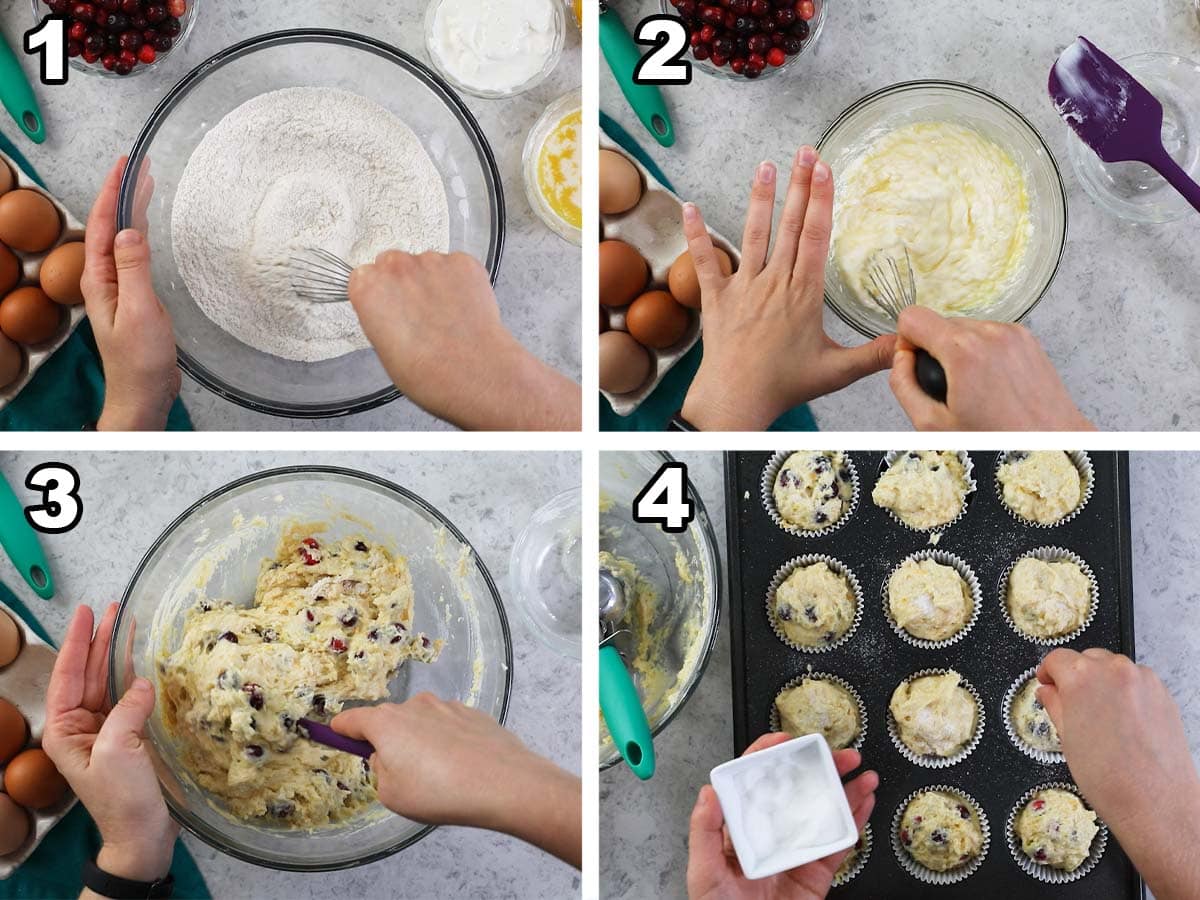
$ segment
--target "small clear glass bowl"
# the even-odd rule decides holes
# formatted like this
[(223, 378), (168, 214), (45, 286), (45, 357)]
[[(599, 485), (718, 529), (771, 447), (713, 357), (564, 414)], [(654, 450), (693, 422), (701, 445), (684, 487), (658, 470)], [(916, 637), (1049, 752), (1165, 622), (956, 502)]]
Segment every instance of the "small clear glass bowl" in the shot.
[[(128, 79), (154, 70), (167, 62), (191, 33), (197, 16), (196, 6), (201, 0), (189, 0), (185, 14), (180, 20), (182, 29), (179, 35), (172, 39), (173, 43), (171, 49), (158, 55), (154, 62), (147, 64), (139, 62), (129, 74), (123, 76), (106, 69), (99, 62), (89, 63), (80, 57), (69, 57), (68, 62), (72, 69), (88, 74), (117, 79)], [(43, 0), (31, 0), (35, 24), (39, 23), (50, 11)]]
[[(730, 81), (754, 83), (774, 77), (790, 69), (798, 60), (815, 47), (822, 32), (825, 21), (825, 0), (814, 0), (814, 16), (809, 22), (810, 32), (799, 53), (789, 56), (783, 66), (777, 67), (767, 65), (757, 78), (749, 78), (734, 72), (726, 66), (719, 67), (706, 60), (697, 60), (689, 50), (685, 52), (684, 59), (692, 64), (693, 68), (705, 74)], [(669, 0), (660, 0), (661, 12), (667, 15), (678, 16), (677, 12)]]
[[(428, 665), (406, 662), (389, 685), (390, 701), (399, 702), (423, 690), (474, 706), (504, 723), (510, 698), (513, 656), (508, 623), (494, 580), (465, 537), (441, 512), (407, 489), (365, 473), (332, 467), (300, 466), (259, 472), (226, 485), (198, 501), (168, 526), (138, 565), (121, 602), (111, 648), (109, 691), (114, 702), (138, 675), (157, 684), (159, 652), (175, 648), (186, 613), (200, 596), (252, 599), (261, 561), (274, 556), (284, 528), (299, 521), (327, 524), (330, 540), (360, 535), (383, 543), (407, 558), (415, 593), (414, 628), (447, 642), (438, 660)], [(423, 838), (433, 829), (391, 813), (379, 804), (348, 821), (309, 831), (278, 828), (236, 820), (220, 809), (220, 801), (194, 783), (182, 763), (176, 742), (162, 721), (160, 703), (146, 727), (154, 764), (170, 812), (184, 827), (220, 851), (250, 863), (290, 871), (329, 871), (363, 864), (391, 855)]]
[(567, 8), (561, 2), (552, 2), (555, 32), (554, 44), (550, 54), (542, 68), (524, 83), (508, 89), (494, 90), (467, 84), (457, 79), (439, 57), (434, 48), (433, 31), (436, 14), (444, 0), (432, 0), (427, 9), (424, 26), (426, 52), (434, 68), (448, 82), (460, 91), (485, 99), (501, 99), (510, 98), (526, 92), (540, 85), (556, 67), (562, 55), (566, 39), (567, 21)]
[[(1065, 250), (1068, 224), (1067, 198), (1061, 174), (1052, 151), (1035, 127), (1016, 109), (994, 95), (969, 85), (933, 79), (895, 84), (861, 98), (844, 111), (824, 133), (816, 149), (837, 175), (885, 133), (917, 122), (943, 121), (970, 127), (1008, 152), (1026, 177), (1033, 230), (1020, 271), (1000, 297), (990, 303), (963, 314), (976, 318), (1011, 323), (1020, 322), (1035, 308), (1049, 288), (1059, 268)], [(825, 284), (825, 302), (847, 325), (869, 338), (894, 333), (895, 322), (867, 300), (858, 296), (843, 280), (831, 252)]]
[[(267, 354), (239, 341), (210, 320), (192, 298), (178, 270), (173, 253), (171, 220), (175, 192), (190, 157), (207, 132), (230, 112), (258, 95), (287, 87), (330, 87), (354, 92), (390, 110), (418, 135), (442, 178), (450, 209), (450, 252), (465, 252), (482, 262), (495, 283), (505, 238), (505, 205), (499, 172), (489, 142), (465, 104), (445, 82), (415, 58), (379, 41), (346, 32), (310, 29), (264, 34), (227, 48), (197, 67), (169, 92), (151, 115), (133, 147), (122, 182), (117, 221), (120, 228), (140, 227), (149, 235), (153, 282), (173, 321), (180, 367), (198, 382), (225, 399), (259, 412), (295, 418), (333, 417), (364, 411), (392, 401), (400, 395), (375, 352), (369, 348), (321, 362), (305, 363)], [(135, 215), (136, 202), (149, 192), (148, 223)], [(137, 178), (147, 157), (153, 162), (147, 180)]]
[(580, 659), (582, 628), (582, 519), (581, 488), (576, 487), (560, 493), (535, 512), (514, 543), (510, 556), (509, 576), (511, 596), (532, 630), (548, 647), (565, 656)]
[[(557, 215), (545, 200), (539, 185), (539, 164), (541, 151), (545, 142), (559, 122), (572, 112), (581, 109), (581, 92), (577, 89), (561, 97), (549, 106), (531, 129), (523, 149), (522, 164), (526, 197), (531, 207), (546, 226), (564, 239), (576, 245), (582, 245), (582, 229), (573, 227)], [(582, 164), (582, 128), (576, 158)], [(581, 184), (580, 195), (582, 201), (583, 191)]]
[[(1069, 138), (1069, 153), (1073, 168), (1088, 195), (1105, 210), (1123, 219), (1148, 224), (1164, 224), (1194, 215), (1193, 207), (1157, 172), (1140, 162), (1105, 163), (1072, 131)], [(1162, 134), (1164, 146), (1179, 165), (1194, 179), (1200, 179), (1200, 105), (1195, 101), (1200, 95), (1200, 64), (1169, 53), (1149, 52), (1126, 57), (1118, 61), (1163, 104), (1164, 115)]]

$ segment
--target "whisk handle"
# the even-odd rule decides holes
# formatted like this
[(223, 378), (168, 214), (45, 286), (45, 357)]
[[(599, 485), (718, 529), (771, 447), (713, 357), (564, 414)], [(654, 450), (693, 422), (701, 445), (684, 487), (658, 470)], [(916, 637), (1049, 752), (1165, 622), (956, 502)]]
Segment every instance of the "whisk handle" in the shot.
[(925, 350), (918, 348), (916, 352), (916, 376), (918, 383), (927, 395), (939, 402), (945, 403), (948, 388), (945, 370), (937, 360)]

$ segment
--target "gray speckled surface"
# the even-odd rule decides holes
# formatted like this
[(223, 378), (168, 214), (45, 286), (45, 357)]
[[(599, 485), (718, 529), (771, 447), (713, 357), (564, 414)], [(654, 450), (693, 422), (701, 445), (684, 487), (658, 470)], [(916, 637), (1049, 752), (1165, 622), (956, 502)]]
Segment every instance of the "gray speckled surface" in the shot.
[[(601, 109), (616, 118), (649, 150), (684, 197), (697, 202), (716, 231), (740, 240), (746, 199), (755, 165), (765, 158), (785, 165), (802, 143), (815, 143), (837, 114), (864, 94), (898, 81), (935, 77), (967, 82), (998, 94), (1032, 120), (1057, 156), (1069, 196), (1070, 232), (1065, 262), (1048, 294), (1026, 322), (1043, 343), (1081, 409), (1105, 430), (1200, 428), (1200, 400), (1191, 389), (1200, 371), (1200, 354), (1192, 337), (1200, 325), (1195, 278), (1200, 265), (1195, 215), (1168, 226), (1137, 226), (1119, 221), (1091, 202), (1070, 167), (1066, 145), (1075, 138), (1058, 118), (1046, 95), (1047, 72), (1060, 50), (1082, 32), (1117, 58), (1144, 51), (1172, 52), (1194, 60), (1200, 58), (1200, 27), (1192, 0), (1137, 0), (1117, 5), (1078, 0), (1015, 0), (1001, 4), (939, 0), (899, 6), (880, 0), (856, 0), (852, 3), (831, 3), (820, 44), (782, 76), (756, 83), (727, 83), (697, 72), (691, 86), (665, 89), (679, 138), (675, 148), (661, 149), (635, 120), (606, 67), (601, 65)], [(891, 430), (911, 427), (880, 374), (813, 404), (821, 426), (828, 430)], [(627, 26), (660, 7), (657, 0), (638, 0), (619, 5)], [(862, 339), (827, 311), (828, 332), (839, 341), (858, 343)]]
[[(606, 898), (684, 897), (687, 856), (687, 823), (697, 792), (714, 766), (727, 760), (733, 752), (728, 622), (724, 619), (715, 649), (700, 687), (672, 723), (655, 741), (660, 768), (652, 781), (642, 784), (623, 767), (600, 774), (601, 892)], [(1159, 673), (1182, 708), (1193, 757), (1200, 758), (1200, 696), (1196, 688), (1200, 665), (1192, 648), (1200, 631), (1200, 598), (1197, 594), (1197, 570), (1200, 558), (1200, 453), (1135, 453), (1131, 455), (1131, 490), (1136, 647), (1139, 660)], [(675, 455), (688, 464), (690, 476), (718, 530), (721, 553), (725, 560), (723, 467), (720, 453), (684, 453)]]
[[(144, 453), (92, 454), (58, 452), (50, 458), (73, 465), (81, 476), (85, 518), (72, 533), (41, 538), (59, 589), (51, 603), (37, 599), (16, 574), (6, 557), (0, 564), (0, 579), (34, 610), (54, 638), (60, 641), (74, 606), (84, 601), (97, 610), (120, 598), (135, 565), (164, 527), (201, 496), (240, 476), (266, 468), (299, 463), (340, 465), (373, 473), (412, 489), (452, 520), (472, 543), (506, 598), (509, 552), (517, 535), (534, 510), (556, 494), (581, 482), (578, 454), (336, 454)], [(193, 838), (186, 838), (214, 896), (272, 898), (383, 897), (565, 897), (578, 895), (580, 883), (576, 871), (513, 839), (479, 830), (444, 827), (402, 853), (374, 864), (340, 873), (303, 875), (275, 872), (235, 861)], [(580, 764), (580, 666), (544, 647), (511, 604), (507, 610), (514, 646), (513, 692), (508, 725), (534, 750), (576, 773)], [(47, 455), (0, 453), (0, 470), (18, 486), (31, 466), (47, 460)]]
[[(36, 86), (49, 137), (39, 148), (22, 138), (15, 143), (45, 179), (49, 188), (83, 221), (103, 178), (118, 155), (128, 151), (156, 103), (182, 76), (215, 52), (254, 35), (287, 28), (326, 27), (361, 33), (392, 44), (426, 62), (423, 26), (426, 0), (390, 0), (386, 3), (333, 3), (317, 0), (283, 3), (231, 3), (203, 0), (191, 37), (154, 72), (123, 82), (72, 72), (68, 86)], [(568, 22), (567, 47), (557, 68), (541, 86), (514, 99), (495, 101), (463, 96), (492, 145), (502, 177), (508, 214), (507, 242), (496, 289), (505, 322), (527, 348), (558, 370), (577, 380), (580, 376), (580, 251), (547, 229), (527, 205), (521, 171), (521, 154), (528, 131), (551, 101), (580, 84), (580, 32)], [(404, 399), (350, 418), (302, 422), (253, 413), (220, 398), (186, 378), (182, 395), (198, 428), (226, 430), (322, 429), (341, 430), (434, 430), (448, 427)], [(15, 48), (33, 20), (29, 0), (6, 0), (0, 4), (0, 29)], [(11, 136), (17, 132), (7, 114), (0, 114), (0, 130)], [(36, 84), (36, 58), (23, 58), (22, 65)]]

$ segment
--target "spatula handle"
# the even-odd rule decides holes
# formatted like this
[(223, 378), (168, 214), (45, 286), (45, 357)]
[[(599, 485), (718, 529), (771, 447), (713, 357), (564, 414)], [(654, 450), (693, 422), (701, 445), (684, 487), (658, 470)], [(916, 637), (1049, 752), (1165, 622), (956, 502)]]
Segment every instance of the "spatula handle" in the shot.
[(1145, 161), (1163, 176), (1196, 210), (1200, 212), (1200, 185), (1187, 174), (1161, 146), (1154, 150)]
[(335, 731), (327, 725), (307, 719), (300, 719), (298, 723), (303, 729), (309, 739), (333, 749), (349, 753), (368, 760), (376, 749), (368, 742), (347, 737)]

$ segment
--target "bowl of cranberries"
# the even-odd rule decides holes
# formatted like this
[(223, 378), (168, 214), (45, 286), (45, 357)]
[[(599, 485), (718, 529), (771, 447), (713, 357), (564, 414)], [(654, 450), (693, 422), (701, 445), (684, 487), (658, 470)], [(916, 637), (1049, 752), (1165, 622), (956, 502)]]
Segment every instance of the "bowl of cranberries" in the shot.
[(186, 38), (195, 20), (195, 0), (32, 0), (35, 19), (39, 21), (48, 14), (64, 15), (67, 23), (67, 53), (72, 67), (81, 71), (114, 77), (126, 77), (149, 71)]
[(773, 76), (785, 70), (816, 43), (824, 22), (824, 0), (660, 0), (663, 13), (681, 18), (689, 30), (690, 51), (687, 58), (700, 71), (727, 78), (753, 80)]

